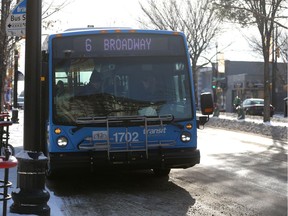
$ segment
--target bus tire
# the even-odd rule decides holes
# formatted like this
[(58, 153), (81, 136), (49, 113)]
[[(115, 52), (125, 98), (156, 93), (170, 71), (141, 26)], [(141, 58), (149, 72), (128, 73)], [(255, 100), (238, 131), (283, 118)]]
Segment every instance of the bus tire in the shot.
[(56, 171), (51, 169), (48, 163), (46, 169), (45, 175), (46, 173), (46, 178), (49, 180), (53, 180), (57, 178), (57, 172)]
[(168, 176), (171, 170), (170, 168), (154, 168), (153, 171), (155, 176), (160, 177), (164, 177)]

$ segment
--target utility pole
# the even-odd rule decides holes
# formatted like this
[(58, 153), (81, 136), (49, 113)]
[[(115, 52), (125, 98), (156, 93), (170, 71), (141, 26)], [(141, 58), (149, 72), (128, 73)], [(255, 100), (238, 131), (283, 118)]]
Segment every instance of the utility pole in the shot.
[(274, 25), (276, 25), (274, 30), (273, 31), (273, 40), (272, 57), (272, 89), (271, 89), (272, 105), (275, 107), (277, 107), (276, 89), (277, 71), (277, 62), (278, 54), (277, 56), (278, 42), (278, 29), (277, 24)]
[[(217, 80), (219, 80), (218, 63), (218, 44), (216, 41), (216, 54), (215, 71), (215, 80), (214, 80), (216, 84), (215, 88), (213, 88), (214, 102), (214, 112), (213, 116), (214, 116), (218, 117), (220, 113), (220, 107), (217, 89), (218, 89), (219, 81)], [(214, 78), (213, 76), (212, 80)]]
[(14, 79), (13, 96), (13, 100), (12, 117), (12, 122), (14, 123), (18, 123), (19, 119), (18, 118), (18, 99), (17, 101), (18, 95), (18, 62), (19, 54), (17, 49), (15, 49), (14, 52)]
[(212, 63), (212, 76), (213, 90), (214, 104), (218, 103), (217, 102), (217, 97), (216, 90), (218, 86), (218, 44), (217, 41), (215, 45), (216, 47), (215, 64), (213, 65)]
[(18, 161), (17, 180), (17, 191), (12, 193), (12, 198), (14, 202), (9, 209), (12, 213), (42, 215), (50, 215), (50, 207), (46, 204), (50, 198), (50, 194), (45, 189), (45, 172), (47, 161), (47, 159), (41, 151), (41, 108), (40, 99), (41, 55), (41, 17), (42, 13), (41, 9), (42, 5), (42, 0), (27, 0), (26, 11), (26, 39), (25, 62), (25, 88), (24, 97), (25, 101), (24, 118), (24, 140), (23, 151), (22, 151), (16, 155)]

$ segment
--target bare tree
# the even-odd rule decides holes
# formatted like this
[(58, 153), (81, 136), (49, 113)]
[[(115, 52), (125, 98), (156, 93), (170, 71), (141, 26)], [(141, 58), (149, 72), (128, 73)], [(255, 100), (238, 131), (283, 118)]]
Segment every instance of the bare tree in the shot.
[(9, 43), (8, 38), (6, 32), (6, 20), (9, 14), (11, 3), (11, 1), (4, 1), (2, 0), (1, 3), (1, 17), (0, 36), (0, 107), (0, 111), (2, 110), (4, 102), (3, 91), (4, 93), (4, 84), (6, 76), (7, 64), (7, 54), (8, 52), (7, 47)]
[(140, 19), (139, 21), (144, 27), (165, 30), (181, 31), (186, 34), (192, 66), (195, 91), (196, 104), (198, 104), (198, 86), (197, 82), (198, 78), (198, 69), (211, 62), (211, 58), (205, 58), (207, 61), (201, 65), (197, 65), (202, 54), (210, 48), (209, 46), (213, 39), (220, 34), (220, 30), (221, 18), (217, 16), (215, 9), (213, 8), (210, 0), (180, 0), (148, 0), (146, 5), (140, 3), (141, 8), (145, 15), (146, 19)]
[[(19, 37), (11, 37), (7, 36), (6, 31), (6, 20), (11, 11), (20, 0), (12, 1), (14, 0), (5, 0), (7, 1), (1, 0), (1, 20), (0, 25), (1, 23), (0, 30), (0, 93), (0, 112), (3, 108), (4, 100), (4, 84), (6, 77), (6, 73), (8, 65), (9, 60), (13, 60), (14, 59), (9, 57), (11, 57), (13, 53), (17, 43), (23, 38)], [(56, 22), (55, 20), (51, 19), (52, 15), (56, 13), (72, 2), (63, 0), (61, 1), (49, 0), (45, 0), (41, 3), (43, 4), (42, 11), (43, 28), (50, 28), (52, 24)]]
[(277, 55), (282, 58), (284, 62), (288, 63), (288, 32), (286, 29), (286, 31), (281, 33), (279, 36), (278, 46), (276, 48)]
[(71, 4), (72, 0), (69, 1), (65, 0), (60, 1), (58, 0), (43, 0), (42, 5), (42, 26), (45, 30), (46, 29), (52, 28), (57, 21), (58, 20), (52, 19), (54, 14), (58, 13), (60, 11), (68, 5)]
[(237, 1), (231, 0), (215, 0), (215, 4), (219, 10), (219, 15), (222, 17), (226, 17), (229, 21), (233, 21), (238, 23), (244, 26), (252, 25), (257, 26), (261, 39), (261, 46), (260, 46), (264, 61), (264, 113), (263, 122), (270, 122), (270, 86), (269, 65), (270, 45), (271, 47), (272, 37), (273, 31), (276, 25), (283, 28), (288, 28), (280, 20), (287, 19), (287, 15), (284, 17), (284, 11), (287, 10), (287, 0), (241, 0)]

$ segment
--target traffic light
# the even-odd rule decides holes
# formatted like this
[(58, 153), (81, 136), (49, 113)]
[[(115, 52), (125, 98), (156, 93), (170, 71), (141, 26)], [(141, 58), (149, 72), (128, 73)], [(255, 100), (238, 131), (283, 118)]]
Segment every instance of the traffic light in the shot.
[(217, 85), (216, 87), (216, 81), (212, 81), (212, 89), (216, 89)]

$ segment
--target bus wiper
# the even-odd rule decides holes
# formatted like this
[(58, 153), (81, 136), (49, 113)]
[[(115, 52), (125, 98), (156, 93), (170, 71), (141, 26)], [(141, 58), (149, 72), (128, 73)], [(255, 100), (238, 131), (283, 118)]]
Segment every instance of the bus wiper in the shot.
[(185, 127), (183, 125), (178, 123), (174, 121), (174, 116), (172, 114), (168, 114), (170, 115), (166, 115), (171, 118), (169, 122), (170, 122), (170, 124), (175, 126), (179, 128), (179, 129), (183, 129)]
[(105, 117), (101, 117), (97, 116), (98, 117), (81, 117), (76, 119), (76, 123), (82, 125), (90, 124), (105, 123), (107, 121), (107, 117), (103, 116)]
[(174, 121), (173, 122), (172, 120), (171, 125), (173, 125), (177, 127), (182, 130), (183, 128), (184, 130), (184, 126), (183, 125), (178, 123)]
[(112, 113), (124, 112), (128, 111), (124, 109), (116, 109), (114, 110), (110, 110), (108, 111), (103, 115), (107, 116), (111, 114)]
[[(184, 126), (174, 121), (174, 116), (172, 114), (161, 116), (126, 116), (118, 117), (114, 116), (100, 117), (81, 117), (76, 120), (77, 126), (71, 130), (74, 133), (86, 126), (88, 125), (103, 124), (107, 124), (107, 121), (112, 121), (110, 122), (118, 123), (122, 122), (127, 124), (129, 122), (133, 123), (142, 122), (146, 120), (148, 122), (155, 122), (160, 121), (161, 125), (165, 122), (169, 122), (170, 124), (175, 126), (179, 128), (179, 129), (183, 129), (185, 127)], [(113, 110), (109, 112), (120, 112), (124, 110), (122, 110)]]
[(76, 119), (77, 126), (76, 127), (71, 129), (71, 130), (73, 134), (84, 127), (85, 127), (85, 125), (101, 123), (105, 123), (107, 118), (105, 117), (81, 117)]
[(84, 127), (85, 126), (76, 126), (76, 127), (71, 129), (72, 134), (76, 133), (76, 132)]

